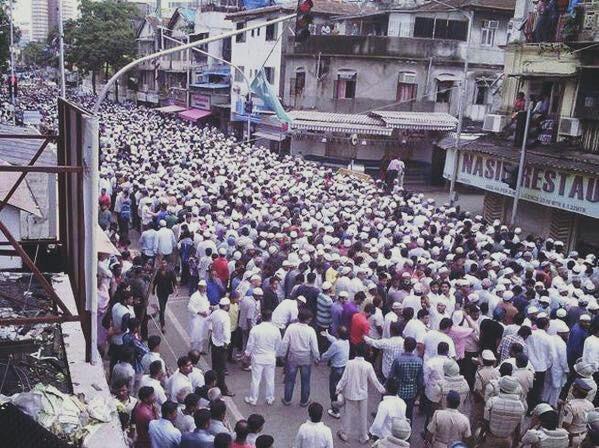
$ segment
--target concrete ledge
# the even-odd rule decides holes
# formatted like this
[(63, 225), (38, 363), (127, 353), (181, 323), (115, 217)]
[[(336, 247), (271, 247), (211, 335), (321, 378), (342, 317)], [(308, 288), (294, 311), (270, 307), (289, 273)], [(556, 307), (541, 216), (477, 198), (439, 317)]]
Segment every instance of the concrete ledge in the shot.
[[(61, 324), (64, 341), (65, 352), (69, 368), (74, 394), (83, 394), (88, 402), (97, 397), (110, 397), (111, 395), (102, 364), (94, 365), (85, 361), (85, 339), (79, 322), (69, 322)], [(117, 417), (109, 423), (103, 424), (89, 437), (84, 440), (83, 447), (88, 448), (103, 448), (109, 445), (112, 448), (128, 448)], [(75, 302), (69, 278), (66, 274), (58, 274), (53, 277), (53, 285), (58, 295), (73, 313), (77, 313)], [(109, 439), (110, 443), (106, 444)]]

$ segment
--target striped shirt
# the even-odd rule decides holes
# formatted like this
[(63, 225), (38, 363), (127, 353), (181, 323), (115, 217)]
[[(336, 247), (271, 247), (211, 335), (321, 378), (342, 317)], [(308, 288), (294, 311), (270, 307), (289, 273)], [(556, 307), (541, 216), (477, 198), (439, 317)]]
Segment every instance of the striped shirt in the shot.
[(332, 321), (331, 308), (333, 301), (329, 296), (321, 292), (317, 298), (317, 305), (316, 322), (319, 327), (326, 328), (328, 329), (330, 326)]

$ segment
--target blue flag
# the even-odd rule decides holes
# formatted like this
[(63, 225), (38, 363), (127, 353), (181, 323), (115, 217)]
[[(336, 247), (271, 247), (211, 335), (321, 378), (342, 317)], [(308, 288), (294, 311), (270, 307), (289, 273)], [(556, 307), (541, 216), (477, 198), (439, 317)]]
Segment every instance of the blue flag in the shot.
[(266, 77), (263, 67), (256, 75), (250, 86), (252, 93), (262, 100), (265, 106), (275, 112), (277, 117), (282, 121), (288, 123), (292, 121), (285, 111), (272, 87)]

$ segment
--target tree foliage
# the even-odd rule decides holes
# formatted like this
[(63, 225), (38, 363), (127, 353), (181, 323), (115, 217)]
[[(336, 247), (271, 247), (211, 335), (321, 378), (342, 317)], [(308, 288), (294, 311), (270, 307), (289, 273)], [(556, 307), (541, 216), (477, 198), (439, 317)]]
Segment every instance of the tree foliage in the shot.
[[(4, 73), (9, 67), (10, 55), (10, 23), (7, 11), (8, 5), (8, 0), (0, 0), (0, 73)], [(14, 30), (14, 44), (18, 43), (20, 36), (20, 30), (15, 25)], [(14, 12), (14, 5), (13, 10)]]
[(138, 13), (136, 8), (133, 4), (115, 0), (104, 0), (100, 2), (96, 2), (89, 0), (81, 0), (81, 17), (72, 24), (65, 24), (65, 44), (67, 61), (75, 65), (84, 73), (92, 73), (92, 78), (95, 82), (95, 75), (103, 70), (107, 73), (118, 69), (134, 58), (136, 51), (134, 20)]

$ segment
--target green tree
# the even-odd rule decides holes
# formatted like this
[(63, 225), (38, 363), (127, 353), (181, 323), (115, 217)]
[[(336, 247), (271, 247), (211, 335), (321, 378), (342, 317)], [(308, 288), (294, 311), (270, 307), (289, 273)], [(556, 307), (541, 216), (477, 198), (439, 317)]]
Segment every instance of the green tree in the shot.
[[(4, 73), (8, 69), (10, 60), (10, 24), (9, 17), (7, 12), (8, 8), (8, 0), (0, 0), (0, 73)], [(14, 30), (14, 43), (17, 44), (20, 37), (20, 30), (15, 25)], [(13, 7), (13, 13), (14, 11), (14, 5)]]
[(90, 0), (81, 0), (81, 17), (70, 26), (65, 26), (65, 37), (66, 55), (68, 62), (74, 64), (84, 73), (91, 73), (93, 90), (96, 91), (96, 75), (103, 70), (106, 75), (117, 70), (134, 58), (136, 51), (135, 31), (133, 19), (137, 16), (137, 9), (133, 4), (115, 0), (106, 0), (99, 2), (94, 2)]
[(49, 61), (48, 54), (48, 50), (45, 45), (39, 42), (30, 41), (23, 49), (22, 52), (22, 59), (25, 64), (30, 65), (43, 66), (48, 65)]

